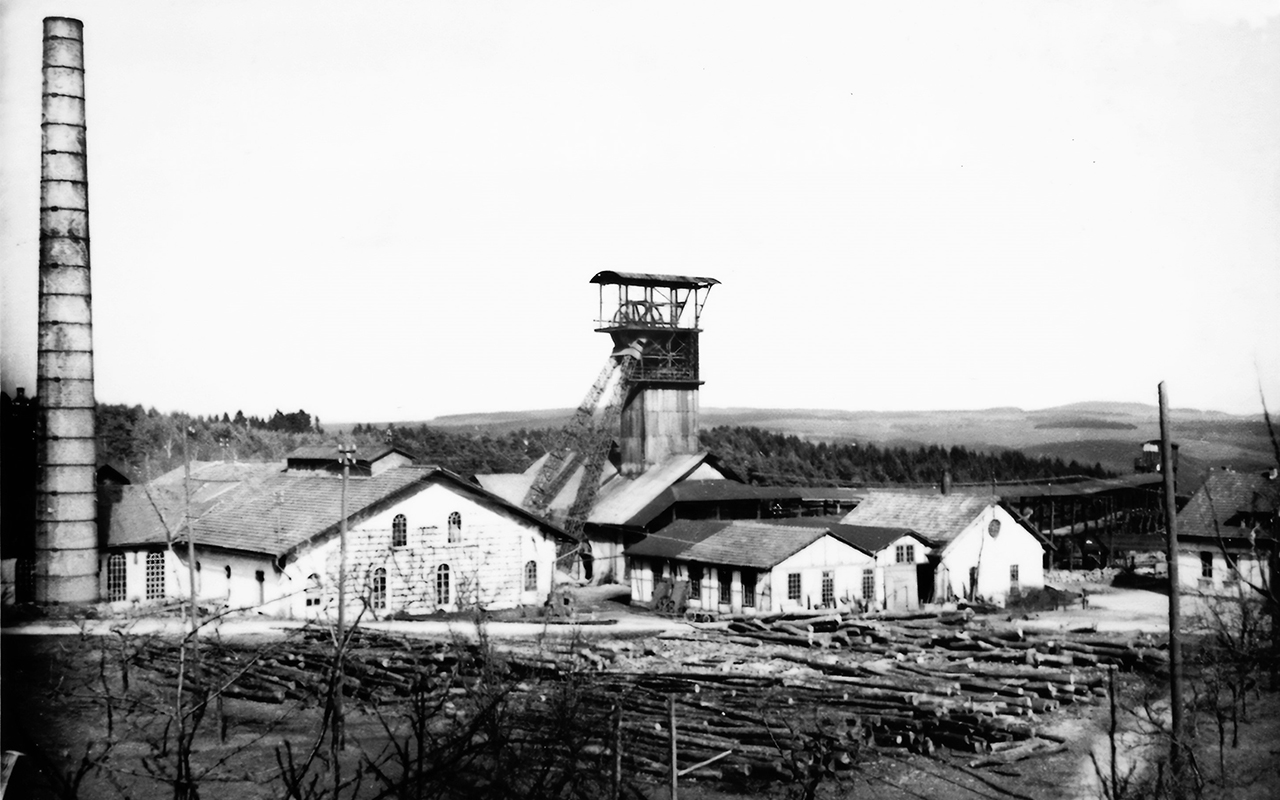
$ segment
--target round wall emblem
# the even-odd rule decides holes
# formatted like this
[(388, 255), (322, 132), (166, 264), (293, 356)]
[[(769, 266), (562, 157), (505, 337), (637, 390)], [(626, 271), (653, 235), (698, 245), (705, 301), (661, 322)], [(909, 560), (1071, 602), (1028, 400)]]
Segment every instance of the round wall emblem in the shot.
[(992, 519), (988, 526), (988, 533), (993, 538), (997, 537), (1000, 531), (1001, 523), (999, 519)]

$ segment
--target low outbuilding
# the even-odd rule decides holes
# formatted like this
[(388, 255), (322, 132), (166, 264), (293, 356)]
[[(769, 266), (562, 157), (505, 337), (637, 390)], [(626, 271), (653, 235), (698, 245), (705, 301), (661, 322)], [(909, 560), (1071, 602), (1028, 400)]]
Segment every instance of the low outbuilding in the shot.
[(933, 601), (940, 602), (960, 598), (1004, 604), (1010, 594), (1044, 587), (1045, 543), (1039, 536), (1015, 519), (994, 497), (954, 494), (925, 495), (917, 493), (871, 490), (861, 504), (842, 519), (844, 524), (904, 528), (919, 532), (935, 544), (929, 558), (933, 564)]
[(725, 613), (766, 613), (818, 608), (914, 608), (918, 600), (915, 583), (918, 559), (923, 559), (930, 542), (912, 531), (865, 530), (810, 518), (786, 520), (676, 521), (627, 549), (633, 603), (651, 604), (662, 595), (662, 583), (691, 609)]

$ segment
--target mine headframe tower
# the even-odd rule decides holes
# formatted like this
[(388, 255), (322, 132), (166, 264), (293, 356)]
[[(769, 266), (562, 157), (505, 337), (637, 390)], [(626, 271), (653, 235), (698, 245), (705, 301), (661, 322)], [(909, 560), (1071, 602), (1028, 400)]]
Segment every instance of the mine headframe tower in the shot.
[(524, 499), (524, 506), (545, 516), (554, 498), (561, 492), (581, 465), (581, 479), (564, 522), (566, 532), (581, 542), (586, 519), (594, 505), (602, 471), (616, 436), (620, 443), (620, 475), (630, 478), (671, 456), (698, 452), (698, 388), (701, 384), (698, 355), (699, 319), (711, 287), (719, 282), (709, 278), (604, 271), (591, 278), (601, 288), (597, 331), (611, 335), (613, 347), (606, 364), (538, 471)]

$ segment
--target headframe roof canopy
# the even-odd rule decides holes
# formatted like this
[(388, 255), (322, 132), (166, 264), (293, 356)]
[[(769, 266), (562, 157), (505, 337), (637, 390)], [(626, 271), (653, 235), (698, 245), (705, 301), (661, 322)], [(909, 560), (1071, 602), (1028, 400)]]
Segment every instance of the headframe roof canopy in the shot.
[(603, 285), (626, 285), (688, 289), (697, 289), (708, 288), (719, 283), (717, 279), (704, 277), (609, 271), (598, 272), (591, 280), (592, 283)]

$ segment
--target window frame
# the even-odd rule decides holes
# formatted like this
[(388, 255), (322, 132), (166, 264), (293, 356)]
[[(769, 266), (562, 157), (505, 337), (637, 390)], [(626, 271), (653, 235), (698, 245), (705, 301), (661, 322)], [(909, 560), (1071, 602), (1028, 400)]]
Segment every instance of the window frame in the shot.
[(1200, 578), (1206, 580), (1212, 580), (1214, 576), (1214, 555), (1213, 551), (1199, 551), (1201, 571), (1200, 572)]
[(731, 605), (732, 599), (732, 571), (725, 568), (717, 568), (718, 602), (721, 605)]
[(450, 604), (451, 600), (451, 570), (448, 563), (438, 565), (435, 571), (435, 580), (436, 606), (445, 606)]
[(822, 607), (833, 607), (835, 604), (834, 570), (823, 570), (821, 574)]
[(747, 570), (745, 569), (741, 571), (742, 592), (742, 607), (747, 608), (754, 608), (756, 605), (756, 598), (757, 576), (754, 570)]
[(538, 590), (537, 566), (537, 561), (531, 559), (524, 564), (524, 591), (529, 592)]
[(317, 607), (323, 605), (323, 586), (320, 576), (316, 573), (312, 573), (307, 578), (307, 585), (304, 589), (304, 607)]
[(795, 602), (799, 602), (802, 597), (802, 586), (801, 573), (797, 572), (793, 572), (787, 574), (787, 600)]
[(372, 571), (370, 583), (370, 605), (373, 610), (378, 611), (386, 610), (387, 606), (387, 570), (381, 566)]
[(166, 596), (165, 577), (164, 552), (159, 550), (151, 550), (146, 553), (145, 566), (145, 599), (150, 600), (162, 599)]
[(408, 541), (408, 527), (406, 514), (398, 514), (393, 518), (392, 525), (391, 548), (400, 548), (407, 547)]
[(127, 557), (122, 553), (111, 553), (107, 559), (107, 602), (118, 602), (127, 600)]
[(875, 570), (872, 568), (864, 568), (862, 571), (861, 581), (862, 599), (868, 604), (876, 602), (876, 593)]
[(461, 542), (462, 534), (462, 517), (459, 511), (453, 511), (448, 515), (447, 522), (447, 539), (449, 543), (457, 543)]

